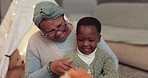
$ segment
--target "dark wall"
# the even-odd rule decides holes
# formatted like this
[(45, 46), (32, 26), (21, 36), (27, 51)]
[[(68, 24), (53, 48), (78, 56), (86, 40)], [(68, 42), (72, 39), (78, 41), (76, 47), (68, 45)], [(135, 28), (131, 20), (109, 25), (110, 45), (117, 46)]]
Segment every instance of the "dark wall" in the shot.
[(62, 0), (54, 0), (60, 5), (58, 6), (62, 6)]
[(2, 18), (1, 13), (1, 0), (0, 1), (0, 25), (1, 23)]

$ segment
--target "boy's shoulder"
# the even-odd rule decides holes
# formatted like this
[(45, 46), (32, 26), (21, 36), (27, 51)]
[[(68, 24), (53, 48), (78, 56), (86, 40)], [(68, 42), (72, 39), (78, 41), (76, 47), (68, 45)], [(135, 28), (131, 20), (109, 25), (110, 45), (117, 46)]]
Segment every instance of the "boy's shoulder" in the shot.
[(64, 55), (64, 58), (74, 58), (76, 54), (76, 50), (72, 50), (68, 52)]
[(65, 54), (67, 55), (76, 54), (77, 49), (76, 51), (75, 49), (70, 51), (69, 51)]

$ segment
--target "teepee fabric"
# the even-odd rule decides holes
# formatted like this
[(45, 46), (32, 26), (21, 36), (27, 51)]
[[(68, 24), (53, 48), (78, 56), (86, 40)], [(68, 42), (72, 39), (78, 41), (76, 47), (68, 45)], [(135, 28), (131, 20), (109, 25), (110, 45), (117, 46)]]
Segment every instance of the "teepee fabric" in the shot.
[(55, 0), (13, 0), (10, 6), (4, 19), (3, 19), (2, 23), (0, 27), (0, 37), (1, 35), (0, 39), (1, 43), (0, 41), (0, 78), (5, 78), (8, 68), (9, 62), (9, 58), (5, 56), (10, 56), (15, 50), (18, 46), (20, 42), (23, 38), (28, 30), (32, 25), (33, 24), (32, 21), (34, 8), (37, 3), (43, 1), (50, 1), (56, 3)]

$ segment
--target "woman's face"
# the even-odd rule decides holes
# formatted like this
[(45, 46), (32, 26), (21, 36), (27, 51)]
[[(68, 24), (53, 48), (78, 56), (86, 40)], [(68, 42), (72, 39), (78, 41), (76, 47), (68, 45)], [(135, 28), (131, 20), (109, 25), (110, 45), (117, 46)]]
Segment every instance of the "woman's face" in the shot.
[(51, 40), (56, 41), (62, 42), (65, 41), (68, 36), (72, 30), (72, 25), (68, 23), (66, 23), (62, 16), (54, 20), (45, 19), (41, 21), (40, 26), (40, 28), (43, 32), (46, 37)]

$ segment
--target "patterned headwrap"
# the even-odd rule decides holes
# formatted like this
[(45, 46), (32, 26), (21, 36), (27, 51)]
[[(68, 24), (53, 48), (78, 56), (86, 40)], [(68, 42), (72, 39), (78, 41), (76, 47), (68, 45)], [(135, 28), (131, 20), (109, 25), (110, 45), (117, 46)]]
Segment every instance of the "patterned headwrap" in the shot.
[(41, 2), (37, 4), (34, 10), (33, 22), (34, 22), (37, 27), (39, 27), (39, 25), (43, 18), (45, 19), (49, 19), (54, 20), (60, 16), (64, 14), (64, 9), (51, 2), (45, 1), (43, 2)]

